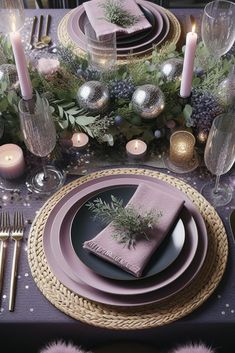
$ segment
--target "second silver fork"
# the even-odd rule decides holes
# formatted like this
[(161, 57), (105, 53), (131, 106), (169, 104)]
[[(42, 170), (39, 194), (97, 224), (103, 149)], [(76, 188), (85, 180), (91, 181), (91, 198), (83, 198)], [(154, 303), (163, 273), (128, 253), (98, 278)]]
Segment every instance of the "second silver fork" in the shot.
[(12, 265), (11, 276), (10, 285), (9, 306), (9, 311), (14, 311), (15, 302), (16, 290), (17, 275), (18, 271), (18, 266), (20, 250), (20, 244), (22, 237), (23, 239), (24, 227), (24, 223), (23, 214), (19, 212), (15, 212), (14, 215), (13, 227), (11, 236), (14, 241), (14, 249)]
[(10, 233), (10, 220), (9, 213), (7, 212), (1, 212), (0, 217), (0, 296), (1, 294), (3, 285), (4, 269), (5, 259), (6, 247), (6, 243), (9, 237)]

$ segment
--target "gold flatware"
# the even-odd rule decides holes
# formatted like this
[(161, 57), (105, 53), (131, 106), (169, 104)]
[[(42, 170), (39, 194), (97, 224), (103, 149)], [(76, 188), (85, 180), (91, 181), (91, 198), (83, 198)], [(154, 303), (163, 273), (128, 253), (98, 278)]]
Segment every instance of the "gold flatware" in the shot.
[(23, 238), (24, 228), (24, 221), (23, 214), (19, 212), (15, 212), (14, 215), (13, 227), (12, 230), (11, 237), (14, 241), (14, 249), (12, 265), (10, 284), (9, 306), (9, 311), (14, 311), (15, 304), (16, 288), (17, 278), (20, 249), (21, 239)]
[(41, 49), (42, 41), (41, 43), (40, 37), (41, 39), (41, 34), (43, 22), (43, 15), (40, 15), (38, 29), (37, 34), (37, 38), (35, 43), (34, 44), (34, 48)]
[(49, 31), (51, 19), (51, 17), (48, 13), (46, 21), (46, 26), (45, 33), (41, 38), (41, 43), (42, 41), (45, 45), (49, 45), (51, 41), (51, 37), (49, 35)]
[(37, 16), (34, 16), (32, 26), (31, 32), (30, 36), (29, 49), (33, 49), (33, 39), (36, 26), (38, 18), (37, 20)]
[[(35, 44), (35, 48), (40, 49), (44, 49), (42, 48), (48, 47), (51, 42), (51, 37), (48, 35), (50, 26), (51, 16), (49, 15), (47, 15), (46, 22), (45, 34), (41, 37), (38, 34), (38, 39), (36, 43)], [(42, 21), (43, 23), (43, 18)]]
[(10, 220), (9, 213), (7, 212), (1, 212), (0, 217), (0, 293), (1, 295), (3, 285), (4, 269), (5, 258), (6, 248), (6, 241), (8, 240), (10, 233)]

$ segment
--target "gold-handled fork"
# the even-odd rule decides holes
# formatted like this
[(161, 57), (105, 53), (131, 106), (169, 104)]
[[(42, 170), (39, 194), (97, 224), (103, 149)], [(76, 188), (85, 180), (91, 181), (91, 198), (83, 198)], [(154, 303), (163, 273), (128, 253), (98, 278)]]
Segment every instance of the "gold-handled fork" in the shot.
[(3, 285), (4, 271), (5, 256), (6, 250), (6, 241), (8, 240), (10, 233), (10, 220), (9, 213), (7, 212), (1, 212), (0, 217), (0, 296), (1, 294)]
[(12, 265), (10, 284), (9, 306), (9, 311), (14, 311), (15, 304), (16, 290), (17, 277), (18, 269), (19, 256), (20, 252), (20, 247), (21, 239), (23, 238), (24, 228), (24, 221), (23, 214), (17, 211), (14, 214), (13, 226), (12, 230), (11, 237), (14, 241), (14, 249)]

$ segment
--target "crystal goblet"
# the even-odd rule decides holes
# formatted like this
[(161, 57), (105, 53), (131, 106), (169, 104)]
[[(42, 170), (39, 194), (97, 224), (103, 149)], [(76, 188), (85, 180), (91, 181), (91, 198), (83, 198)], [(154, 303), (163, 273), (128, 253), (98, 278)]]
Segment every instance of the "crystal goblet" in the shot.
[(64, 184), (65, 177), (63, 172), (52, 165), (46, 165), (45, 159), (53, 150), (56, 144), (56, 131), (48, 102), (45, 98), (41, 98), (37, 95), (30, 100), (24, 101), (22, 98), (19, 103), (19, 112), (21, 128), (26, 146), (31, 153), (42, 158), (43, 167), (32, 171), (28, 178), (26, 183), (28, 188), (36, 193), (49, 195), (54, 192)]
[(220, 184), (220, 176), (226, 173), (230, 170), (232, 166), (235, 161), (235, 120), (233, 114), (229, 113), (225, 113), (227, 114), (220, 115), (215, 118), (211, 127), (207, 141), (204, 153), (204, 158), (205, 164), (208, 169), (212, 174), (216, 175), (216, 180), (215, 184), (210, 182), (204, 185), (201, 191), (203, 196), (205, 196), (212, 205), (216, 207), (223, 206), (227, 204), (231, 201), (232, 197), (233, 189), (228, 185), (224, 184)]

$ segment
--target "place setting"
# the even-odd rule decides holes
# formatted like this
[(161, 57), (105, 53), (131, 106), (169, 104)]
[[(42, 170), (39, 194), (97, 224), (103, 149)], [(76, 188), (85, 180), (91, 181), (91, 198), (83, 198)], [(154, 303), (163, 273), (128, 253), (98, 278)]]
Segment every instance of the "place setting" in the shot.
[(150, 55), (154, 46), (159, 46), (168, 40), (175, 44), (179, 39), (181, 31), (179, 22), (171, 12), (153, 3), (140, 0), (135, 3), (127, 2), (123, 5), (120, 3), (118, 10), (126, 16), (119, 16), (127, 19), (127, 25), (130, 21), (129, 29), (126, 24), (125, 27), (120, 24), (110, 24), (104, 16), (103, 12), (108, 13), (109, 9), (112, 5), (112, 1), (108, 2), (104, 12), (98, 3), (85, 3), (68, 13), (61, 21), (58, 28), (58, 35), (60, 42), (64, 45), (72, 45), (74, 53), (84, 56), (87, 50), (98, 54), (102, 52), (102, 45), (106, 47), (106, 51), (116, 48), (117, 58), (118, 62), (122, 63), (129, 57), (133, 56), (138, 57)]
[[(137, 169), (111, 169), (91, 174), (76, 181), (61, 189), (61, 191), (45, 205), (32, 226), (29, 244), (29, 261), (33, 276), (46, 297), (57, 307), (72, 317), (100, 326), (110, 325), (112, 316), (118, 315), (115, 325), (125, 330), (133, 320), (133, 327), (144, 327), (151, 316), (153, 321), (149, 327), (160, 325), (185, 315), (192, 310), (203, 303), (217, 285), (221, 277), (221, 269), (225, 269), (227, 248), (226, 233), (218, 216), (213, 209), (201, 195), (177, 179), (152, 171)], [(136, 210), (140, 199), (144, 212), (149, 193), (157, 198), (152, 198), (149, 207), (157, 205), (157, 212), (162, 207), (156, 226), (156, 232), (166, 212), (170, 212), (166, 227), (162, 227), (164, 239), (160, 245), (147, 245), (151, 239), (137, 240), (134, 246), (128, 246), (117, 241), (112, 235), (116, 231), (110, 225), (104, 226), (99, 220), (93, 221), (92, 214), (87, 205), (94, 208), (97, 202), (106, 206), (122, 196), (124, 203), (136, 205)], [(60, 296), (60, 302), (55, 299), (59, 287), (64, 285), (64, 294)], [(164, 207), (164, 199), (167, 204), (170, 200), (177, 203), (169, 209)], [(107, 318), (100, 321), (99, 312), (106, 311)], [(46, 274), (48, 280), (46, 287), (41, 273)], [(86, 302), (90, 303), (91, 309), (85, 309)], [(138, 323), (135, 316), (139, 312)], [(144, 250), (146, 255), (139, 255)], [(173, 310), (174, 316), (168, 315)], [(77, 299), (81, 304), (77, 307)], [(150, 234), (155, 229), (150, 228)], [(213, 235), (219, 233), (219, 238)]]

